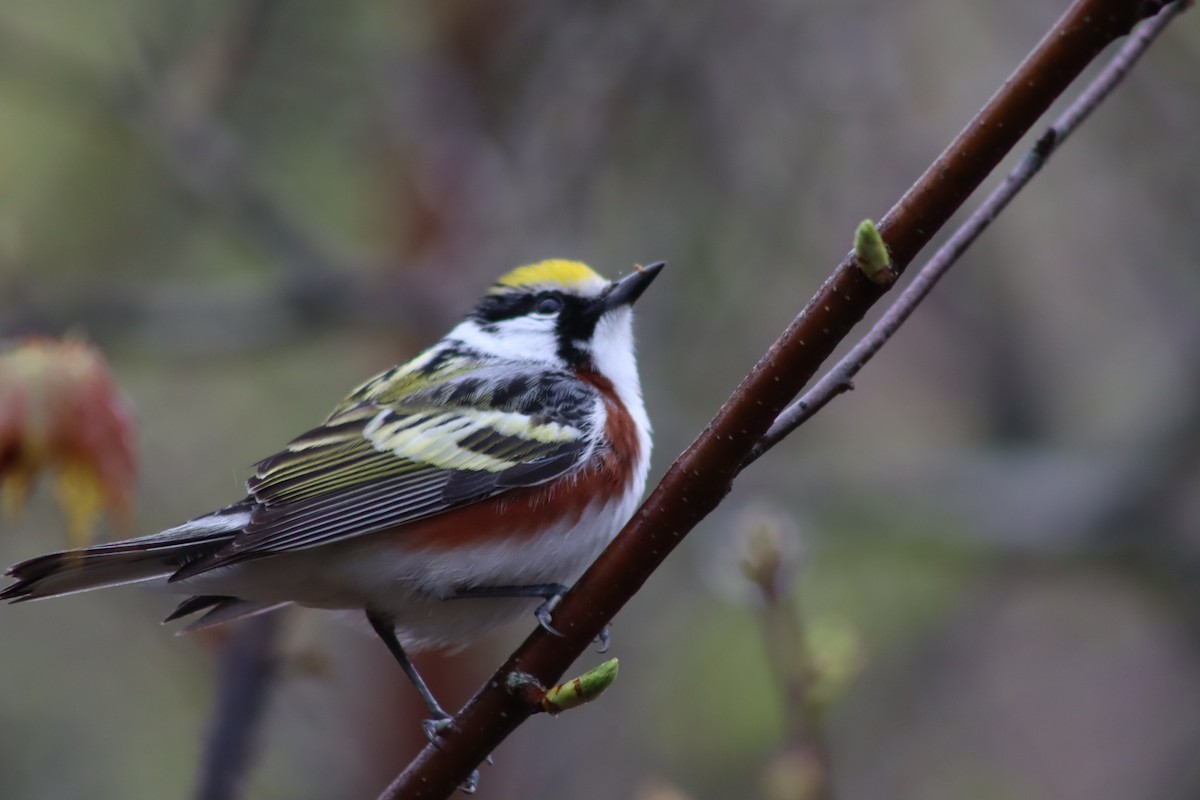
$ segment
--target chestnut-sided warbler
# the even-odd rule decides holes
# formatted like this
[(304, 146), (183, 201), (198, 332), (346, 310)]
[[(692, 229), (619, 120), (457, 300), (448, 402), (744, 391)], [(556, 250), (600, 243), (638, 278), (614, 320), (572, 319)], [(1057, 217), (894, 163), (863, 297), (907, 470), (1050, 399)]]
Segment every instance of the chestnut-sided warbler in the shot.
[(157, 580), (171, 590), (188, 595), (167, 620), (204, 612), (189, 628), (205, 627), (287, 605), (362, 610), (419, 691), (434, 718), (424, 725), (431, 739), (449, 720), (407, 658), (406, 649), (461, 643), (537, 606), (538, 620), (553, 632), (551, 613), (562, 592), (604, 548), (632, 513), (646, 483), (651, 443), (635, 360), (631, 306), (663, 268), (661, 262), (610, 283), (580, 262), (552, 260), (518, 268), (504, 275), (446, 337), (408, 363), (391, 368), (354, 390), (323, 423), (256, 465), (245, 500), (153, 535), (32, 558), (7, 570), (16, 582), (0, 592), (0, 599), (25, 601), (138, 581)]

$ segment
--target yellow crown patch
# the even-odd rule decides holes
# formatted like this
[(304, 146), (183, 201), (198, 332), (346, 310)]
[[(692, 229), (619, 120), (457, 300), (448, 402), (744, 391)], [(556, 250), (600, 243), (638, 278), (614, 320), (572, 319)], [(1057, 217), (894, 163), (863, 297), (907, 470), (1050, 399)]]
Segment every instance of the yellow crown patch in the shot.
[(607, 282), (603, 278), (585, 264), (577, 261), (552, 259), (516, 268), (502, 276), (489, 292), (493, 294), (514, 290), (522, 290), (537, 287), (553, 287), (569, 289), (578, 289), (590, 284), (601, 285)]

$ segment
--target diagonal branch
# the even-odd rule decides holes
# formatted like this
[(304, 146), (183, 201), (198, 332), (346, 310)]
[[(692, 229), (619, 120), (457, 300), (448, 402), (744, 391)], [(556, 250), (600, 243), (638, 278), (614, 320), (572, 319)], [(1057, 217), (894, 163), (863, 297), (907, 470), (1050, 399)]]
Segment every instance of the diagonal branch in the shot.
[[(949, 270), (1051, 158), (1058, 148), (1120, 83), (1161, 32), (1187, 5), (1176, 1), (1136, 32), (1081, 94), (1067, 108), (984, 201), (925, 264), (865, 336), (800, 398), (787, 407), (753, 448), (744, 466), (749, 465), (841, 394), (853, 389), (853, 379), (894, 335)], [(809, 685), (793, 676), (788, 686), (790, 711), (796, 716), (793, 748), (812, 761), (810, 798), (832, 797), (829, 752), (817, 726), (807, 715)], [(1101, 513), (1111, 511), (1113, 519), (1129, 519), (1127, 503), (1139, 503), (1148, 492), (1155, 499), (1169, 483), (1162, 475), (1178, 474), (1177, 459), (1165, 459), (1167, 467), (1147, 467), (1139, 457), (1132, 482), (1122, 470), (1123, 484), (1146, 487), (1131, 502), (1127, 492), (1110, 492), (1105, 495), (1119, 500), (1099, 506)], [(788, 604), (779, 605), (767, 582), (762, 582), (769, 642), (775, 644), (774, 653), (781, 653), (779, 642), (793, 640), (789, 648), (796, 649), (799, 623), (794, 607)], [(1197, 414), (1184, 414), (1184, 420), (1200, 421)], [(1173, 431), (1183, 420), (1170, 420)], [(1137, 480), (1147, 473), (1151, 478)], [(1096, 509), (1089, 506), (1095, 519)]]
[[(561, 638), (536, 629), (463, 709), (438, 746), (428, 745), (383, 794), (382, 799), (447, 798), (480, 762), (536, 709), (506, 691), (506, 675), (523, 672), (544, 685), (553, 685), (692, 528), (722, 501), (756, 443), (839, 343), (886, 290), (863, 277), (852, 256), (846, 256), (801, 314), (770, 348), (699, 437), (673, 465), (633, 519), (565, 597), (554, 615)], [(1132, 0), (1077, 0), (964, 130), (884, 218), (879, 227), (900, 273), (1051, 104), (1106, 46), (1163, 5)]]
[(1058, 148), (1121, 82), (1157, 37), (1175, 17), (1188, 7), (1186, 2), (1173, 2), (1151, 21), (1137, 31), (1086, 89), (1058, 118), (1010, 172), (1003, 181), (937, 251), (868, 333), (804, 395), (785, 409), (751, 451), (747, 465), (759, 457), (824, 407), (835, 397), (853, 388), (852, 380), (893, 336), (939, 281), (1048, 161)]

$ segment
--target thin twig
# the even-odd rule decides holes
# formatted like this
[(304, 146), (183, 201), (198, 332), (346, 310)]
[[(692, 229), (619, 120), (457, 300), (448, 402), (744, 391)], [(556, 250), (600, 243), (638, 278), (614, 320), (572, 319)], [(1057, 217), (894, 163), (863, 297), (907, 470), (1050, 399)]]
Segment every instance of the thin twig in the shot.
[(1057, 149), (1120, 83), (1161, 32), (1189, 4), (1184, 0), (1176, 0), (1140, 28), (1109, 62), (1104, 69), (1036, 142), (1005, 179), (934, 254), (866, 335), (804, 395), (785, 409), (751, 452), (746, 463), (753, 462), (826, 405), (835, 397), (853, 388), (853, 379), (892, 337), (939, 281), (1047, 162)]
[[(543, 685), (553, 685), (695, 525), (717, 507), (730, 490), (752, 449), (845, 336), (886, 291), (864, 277), (852, 258), (846, 258), (762, 358), (697, 439), (673, 465), (631, 521), (561, 601), (553, 619), (561, 637), (537, 628), (457, 715), (437, 745), (427, 745), (381, 796), (385, 800), (448, 797), (500, 742), (536, 710), (506, 690), (508, 675), (520, 671)], [(1044, 112), (1104, 48), (1158, 8), (1136, 0), (1077, 0), (992, 98), (879, 224), (899, 274)]]

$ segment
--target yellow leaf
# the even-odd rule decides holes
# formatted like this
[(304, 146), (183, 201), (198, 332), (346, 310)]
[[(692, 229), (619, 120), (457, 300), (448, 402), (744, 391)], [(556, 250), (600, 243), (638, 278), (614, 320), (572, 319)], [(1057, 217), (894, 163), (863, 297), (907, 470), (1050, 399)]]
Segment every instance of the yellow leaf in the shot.
[(104, 492), (102, 484), (93, 468), (78, 458), (65, 460), (56, 468), (55, 496), (67, 519), (68, 544), (72, 548), (84, 547), (90, 543), (104, 504)]

